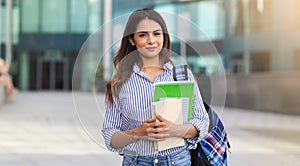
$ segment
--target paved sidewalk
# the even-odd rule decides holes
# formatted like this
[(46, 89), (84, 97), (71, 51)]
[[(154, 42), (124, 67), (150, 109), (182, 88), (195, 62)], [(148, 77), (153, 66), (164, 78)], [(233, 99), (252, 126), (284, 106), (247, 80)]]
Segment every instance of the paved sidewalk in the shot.
[[(109, 166), (121, 165), (121, 158), (117, 155), (105, 150), (99, 129), (101, 128), (101, 119), (103, 119), (103, 95), (95, 95), (87, 93), (76, 92), (73, 97), (71, 92), (21, 92), (16, 95), (14, 102), (5, 105), (0, 108), (0, 166), (7, 166), (100, 166), (104, 165)], [(222, 118), (228, 131), (230, 140), (232, 147), (229, 156), (229, 165), (236, 166), (269, 166), (297, 166), (300, 161), (300, 117), (237, 109), (227, 108), (222, 113)], [(220, 112), (221, 108), (215, 108)]]
[[(97, 145), (85, 132), (78, 118), (74, 108), (72, 93), (68, 92), (32, 92), (30, 93), (19, 93), (15, 98), (15, 102), (0, 107), (0, 166), (84, 166), (115, 165), (121, 161), (121, 158), (117, 155), (112, 154), (103, 148)], [(89, 102), (89, 94), (82, 93), (79, 99), (86, 109), (87, 113), (92, 104), (92, 100)], [(97, 131), (99, 135), (101, 131)]]
[(300, 162), (300, 116), (296, 116), (261, 112), (237, 109), (227, 108), (223, 112), (222, 117), (229, 134), (229, 138), (232, 146), (231, 151), (232, 152), (229, 156), (229, 165), (238, 166), (298, 166)]

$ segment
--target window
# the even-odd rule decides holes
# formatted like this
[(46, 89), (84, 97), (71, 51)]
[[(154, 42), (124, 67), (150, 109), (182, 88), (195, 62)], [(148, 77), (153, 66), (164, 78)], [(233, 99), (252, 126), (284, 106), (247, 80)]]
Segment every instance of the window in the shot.
[[(262, 72), (269, 71), (270, 69), (270, 52), (266, 51), (260, 51), (258, 52), (252, 52), (250, 53), (249, 64), (249, 71), (254, 72)], [(231, 58), (230, 67), (232, 73), (241, 73), (245, 72), (245, 62), (243, 53), (236, 53), (238, 54), (234, 54)]]
[(70, 18), (70, 32), (86, 32), (87, 30), (88, 15), (87, 9), (88, 11), (87, 1), (85, 0), (77, 0), (75, 1), (70, 1), (70, 11), (71, 9)]
[[(99, 27), (102, 22), (101, 14), (102, 10), (102, 1), (98, 0), (79, 0), (75, 1), (71, 0), (53, 0), (49, 1), (33, 0), (27, 0), (22, 2), (21, 11), (21, 28), (22, 32), (29, 33), (43, 32), (44, 33), (65, 33), (69, 32), (74, 33), (82, 33), (93, 32)], [(13, 15), (20, 15), (17, 13)]]
[[(6, 33), (5, 35), (6, 29), (6, 7), (0, 4), (1, 9), (0, 12), (1, 12), (0, 15), (0, 21), (1, 19), (0, 26), (0, 47), (2, 42), (4, 43), (6, 38)], [(1, 51), (1, 47), (0, 49)]]
[(209, 39), (213, 40), (222, 39), (224, 36), (224, 32), (225, 24), (224, 26), (225, 20), (224, 22), (225, 16), (224, 18), (225, 15), (223, 6), (222, 1), (204, 1), (198, 4), (198, 8), (196, 10), (198, 14), (196, 15), (199, 16), (194, 19), (198, 20), (196, 22), (199, 27), (203, 28), (204, 33), (208, 36)]
[(43, 2), (39, 0), (26, 0), (26, 3), (23, 2), (21, 6), (21, 20), (22, 18), (21, 25), (21, 31), (26, 33), (35, 32), (39, 32), (39, 15), (40, 17), (39, 10), (39, 3)]
[(193, 72), (194, 74), (201, 75), (208, 75), (206, 76), (215, 75), (220, 75), (224, 74), (224, 70), (221, 58), (220, 59), (220, 55), (216, 54), (218, 55), (211, 55), (197, 56), (195, 55), (191, 56), (187, 56), (187, 63)]
[(250, 55), (250, 61), (251, 71), (254, 72), (260, 72), (269, 71), (270, 69), (270, 53), (267, 51), (263, 51), (261, 52), (252, 52)]
[[(18, 37), (20, 29), (19, 28), (19, 14), (20, 9), (19, 6), (19, 1), (17, 0), (13, 1), (12, 0), (11, 17), (11, 28), (10, 30), (12, 35), (11, 36), (12, 43), (15, 44), (18, 42)], [(3, 3), (0, 3), (1, 10), (0, 11), (0, 43), (5, 42), (6, 38), (7, 26), (6, 28), (7, 18), (7, 9), (6, 2), (1, 2)]]
[(88, 15), (88, 23), (87, 28), (88, 26), (88, 31), (86, 32), (93, 32), (99, 28), (99, 27), (103, 22), (102, 14), (101, 14), (103, 11), (103, 1), (101, 0), (89, 0), (89, 12), (87, 13)]
[(20, 14), (20, 9), (19, 4), (15, 4), (17, 5), (13, 5), (12, 8), (12, 43), (14, 44), (18, 43), (20, 28), (19, 24), (20, 20), (19, 18)]
[(49, 1), (41, 1), (42, 5), (42, 16), (41, 20), (42, 26), (42, 32), (49, 33), (65, 33), (67, 30), (67, 25), (68, 21), (67, 17), (68, 11), (68, 5), (67, 0), (53, 0)]
[(155, 1), (155, 9), (163, 13), (166, 12), (178, 13), (179, 17), (170, 17), (166, 20), (168, 24), (168, 28), (170, 29), (170, 33), (190, 41), (202, 41), (222, 39), (224, 36), (224, 28), (225, 24), (224, 17), (224, 10), (223, 6), (222, 1), (194, 1), (187, 3), (172, 3), (172, 1), (166, 2), (159, 1)]
[(244, 67), (243, 54), (235, 54), (233, 55), (232, 55), (230, 63), (230, 71), (233, 73), (243, 73), (244, 71)]

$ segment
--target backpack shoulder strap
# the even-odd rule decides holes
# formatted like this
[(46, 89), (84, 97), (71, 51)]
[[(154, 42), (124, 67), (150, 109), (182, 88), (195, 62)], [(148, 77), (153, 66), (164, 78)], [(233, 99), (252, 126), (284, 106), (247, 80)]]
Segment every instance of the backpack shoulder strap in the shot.
[(173, 77), (175, 81), (189, 80), (188, 79), (187, 65), (176, 65), (178, 66), (174, 66), (173, 69)]
[[(188, 80), (188, 74), (187, 70), (188, 66), (186, 65), (176, 65), (178, 66), (174, 66), (173, 69), (173, 77), (175, 81), (179, 81)], [(203, 101), (203, 103), (207, 112), (211, 109), (209, 105)]]

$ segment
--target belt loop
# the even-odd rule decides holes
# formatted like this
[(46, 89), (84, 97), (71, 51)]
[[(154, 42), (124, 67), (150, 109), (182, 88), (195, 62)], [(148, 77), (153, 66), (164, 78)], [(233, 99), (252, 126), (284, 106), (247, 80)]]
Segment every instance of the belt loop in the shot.
[(138, 159), (139, 156), (136, 154), (135, 154), (133, 162), (133, 165), (137, 165)]
[(171, 155), (168, 155), (167, 158), (168, 166), (172, 166), (171, 156), (170, 158)]

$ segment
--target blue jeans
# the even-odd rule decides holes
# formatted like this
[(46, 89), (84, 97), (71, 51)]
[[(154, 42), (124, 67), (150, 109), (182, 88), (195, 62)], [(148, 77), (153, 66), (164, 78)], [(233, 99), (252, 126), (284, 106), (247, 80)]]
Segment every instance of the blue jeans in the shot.
[(175, 154), (173, 154), (166, 156), (159, 156), (155, 157), (145, 156), (140, 156), (131, 152), (125, 152), (123, 159), (123, 166), (190, 166), (191, 164), (191, 158), (190, 153), (188, 150), (184, 150)]

